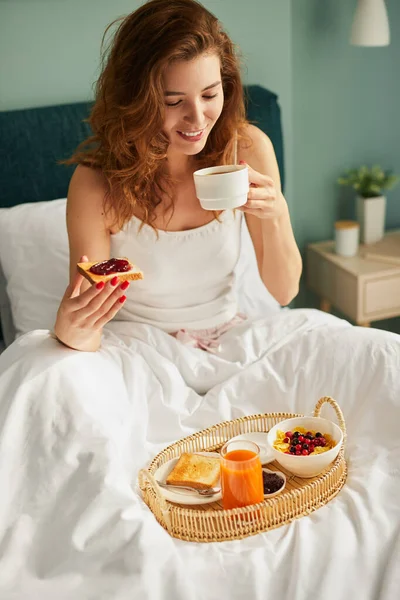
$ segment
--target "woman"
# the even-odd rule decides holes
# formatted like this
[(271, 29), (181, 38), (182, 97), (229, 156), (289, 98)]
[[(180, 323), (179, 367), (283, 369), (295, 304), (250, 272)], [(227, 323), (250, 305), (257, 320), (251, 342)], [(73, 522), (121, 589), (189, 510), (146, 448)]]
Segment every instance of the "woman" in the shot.
[[(281, 305), (287, 305), (297, 293), (301, 271), (301, 258), (293, 235), (288, 208), (281, 191), (279, 172), (272, 144), (267, 135), (245, 121), (243, 94), (238, 62), (233, 45), (216, 18), (195, 0), (151, 0), (121, 21), (98, 84), (96, 99), (90, 120), (94, 135), (86, 143), (90, 147), (78, 149), (69, 162), (78, 164), (70, 184), (67, 208), (67, 219), (70, 247), (70, 284), (61, 302), (54, 330), (59, 341), (76, 350), (95, 351), (99, 348), (103, 326), (119, 313), (120, 318), (152, 324), (176, 335), (184, 330), (192, 338), (200, 339), (205, 331), (214, 336), (239, 321), (232, 286), (234, 269), (239, 253), (241, 213), (217, 215), (202, 209), (195, 193), (193, 172), (200, 167), (232, 163), (236, 131), (239, 138), (238, 158), (249, 165), (250, 190), (247, 202), (240, 210), (244, 213), (256, 254), (259, 272), (266, 287)], [(90, 285), (76, 271), (76, 263), (85, 260), (96, 261), (120, 255), (128, 256), (145, 271), (146, 281), (134, 283), (135, 291), (129, 299), (124, 293), (129, 284), (118, 285), (117, 277), (105, 285)], [(160, 242), (160, 232), (188, 233), (178, 250), (187, 260), (174, 269), (178, 251)], [(211, 270), (208, 279), (200, 285), (197, 273), (207, 271), (222, 246), (225, 250), (216, 270)], [(199, 244), (198, 233), (214, 220), (216, 224)], [(154, 256), (154, 262), (144, 269), (149, 252)], [(201, 253), (202, 261), (192, 259)]]

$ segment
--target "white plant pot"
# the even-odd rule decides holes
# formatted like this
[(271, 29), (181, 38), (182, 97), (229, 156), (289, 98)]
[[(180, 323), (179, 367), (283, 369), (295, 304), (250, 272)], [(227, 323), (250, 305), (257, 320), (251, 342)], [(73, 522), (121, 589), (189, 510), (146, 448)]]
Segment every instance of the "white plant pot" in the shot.
[(360, 224), (360, 239), (361, 243), (368, 244), (374, 243), (383, 238), (385, 229), (386, 201), (386, 196), (379, 196), (381, 197), (369, 198), (357, 197), (357, 219)]

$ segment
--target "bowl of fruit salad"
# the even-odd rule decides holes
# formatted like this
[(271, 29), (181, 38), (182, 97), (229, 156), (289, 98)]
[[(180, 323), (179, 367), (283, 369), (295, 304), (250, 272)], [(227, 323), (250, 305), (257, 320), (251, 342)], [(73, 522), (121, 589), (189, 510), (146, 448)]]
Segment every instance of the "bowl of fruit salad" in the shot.
[(316, 476), (326, 469), (337, 457), (343, 442), (343, 433), (340, 427), (329, 420), (319, 417), (297, 417), (283, 420), (269, 430), (267, 438), (267, 442), (275, 459), (281, 466), (302, 479)]

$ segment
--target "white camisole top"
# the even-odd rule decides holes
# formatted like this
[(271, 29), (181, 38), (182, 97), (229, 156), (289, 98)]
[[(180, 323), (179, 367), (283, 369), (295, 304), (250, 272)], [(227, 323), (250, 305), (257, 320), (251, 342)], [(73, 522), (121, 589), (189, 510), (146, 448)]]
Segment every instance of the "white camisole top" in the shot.
[(132, 321), (153, 325), (169, 333), (175, 332), (181, 329), (207, 329), (226, 323), (234, 317), (238, 309), (234, 281), (234, 271), (240, 255), (242, 212), (227, 210), (220, 214), (219, 219), (194, 229), (174, 232), (158, 231), (158, 239), (155, 231), (149, 226), (145, 224), (139, 232), (141, 221), (134, 216), (118, 233), (111, 235), (111, 257), (126, 257), (143, 271), (145, 279), (132, 282), (127, 294), (127, 299), (122, 309), (118, 313), (114, 320)]

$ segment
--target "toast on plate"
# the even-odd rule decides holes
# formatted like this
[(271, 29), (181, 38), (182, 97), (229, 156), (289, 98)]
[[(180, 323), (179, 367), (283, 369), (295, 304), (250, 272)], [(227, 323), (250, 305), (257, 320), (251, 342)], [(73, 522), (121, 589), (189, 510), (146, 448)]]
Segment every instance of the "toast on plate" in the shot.
[(215, 486), (220, 477), (220, 459), (215, 457), (202, 455), (193, 453), (183, 453), (166, 479), (167, 484), (179, 486), (190, 486), (197, 489), (209, 489)]

